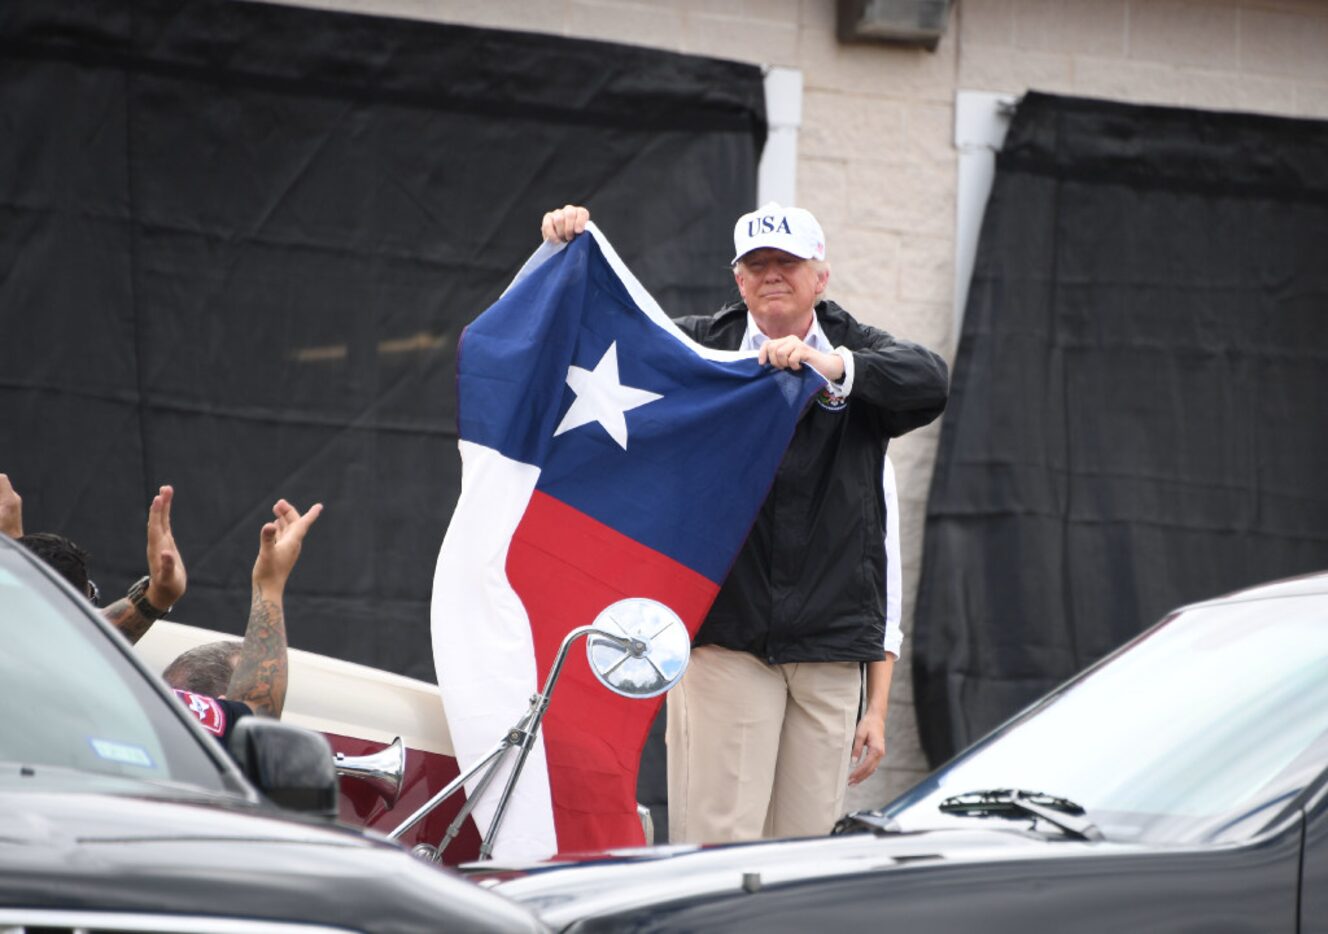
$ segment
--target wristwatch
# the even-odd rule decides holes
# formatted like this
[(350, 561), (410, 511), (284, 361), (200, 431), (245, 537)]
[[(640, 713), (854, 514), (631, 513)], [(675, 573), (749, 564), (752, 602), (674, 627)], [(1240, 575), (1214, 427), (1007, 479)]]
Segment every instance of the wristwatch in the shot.
[(171, 606), (162, 609), (155, 606), (148, 600), (146, 594), (150, 581), (150, 577), (145, 575), (133, 584), (128, 590), (127, 597), (140, 615), (149, 620), (154, 621), (165, 617), (172, 610)]

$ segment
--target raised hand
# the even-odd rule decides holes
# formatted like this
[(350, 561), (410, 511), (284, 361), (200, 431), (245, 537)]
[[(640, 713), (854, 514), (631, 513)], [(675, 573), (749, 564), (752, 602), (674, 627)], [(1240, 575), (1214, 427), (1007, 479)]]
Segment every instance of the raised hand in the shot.
[(153, 500), (149, 512), (147, 527), (147, 560), (149, 583), (145, 596), (153, 606), (163, 610), (171, 607), (183, 597), (187, 584), (186, 570), (173, 536), (171, 525), (171, 508), (174, 494), (172, 486), (163, 485)]
[(568, 204), (562, 208), (547, 212), (543, 217), (541, 225), (541, 235), (546, 242), (555, 243), (568, 242), (583, 232), (590, 217), (589, 209), (576, 205)]
[(22, 516), (22, 500), (13, 487), (7, 474), (0, 473), (0, 533), (16, 539), (23, 535)]
[(281, 499), (273, 507), (275, 521), (266, 523), (261, 530), (259, 554), (254, 566), (250, 614), (238, 661), (228, 685), (227, 697), (247, 704), (256, 714), (279, 718), (283, 709), (288, 677), (288, 657), (283, 598), (285, 585), (300, 553), (305, 535), (322, 511), (322, 504), (316, 504), (303, 516), (287, 500)]
[(285, 499), (281, 499), (273, 507), (275, 520), (264, 525), (260, 534), (260, 547), (252, 575), (255, 586), (262, 586), (265, 591), (271, 588), (283, 588), (298, 559), (304, 538), (308, 530), (321, 514), (323, 507), (321, 503), (313, 505), (303, 517), (298, 510)]

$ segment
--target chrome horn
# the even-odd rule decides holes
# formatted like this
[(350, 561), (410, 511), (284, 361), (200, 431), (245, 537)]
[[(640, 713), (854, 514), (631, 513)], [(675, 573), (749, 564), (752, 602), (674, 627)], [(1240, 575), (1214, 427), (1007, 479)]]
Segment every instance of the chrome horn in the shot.
[(394, 807), (401, 793), (407, 753), (399, 735), (388, 745), (373, 753), (361, 756), (348, 756), (339, 752), (334, 755), (335, 770), (338, 775), (354, 778), (365, 782), (382, 797), (388, 808)]

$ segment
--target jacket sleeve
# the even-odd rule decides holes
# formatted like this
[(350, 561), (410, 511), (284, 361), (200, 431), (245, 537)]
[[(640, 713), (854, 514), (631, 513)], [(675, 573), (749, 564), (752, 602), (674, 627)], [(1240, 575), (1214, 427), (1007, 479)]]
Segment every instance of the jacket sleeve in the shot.
[(896, 338), (886, 332), (859, 324), (851, 341), (846, 343), (854, 357), (854, 377), (851, 396), (856, 402), (865, 402), (876, 410), (884, 431), (891, 438), (928, 424), (943, 413), (948, 396), (948, 366), (938, 354), (918, 344)]

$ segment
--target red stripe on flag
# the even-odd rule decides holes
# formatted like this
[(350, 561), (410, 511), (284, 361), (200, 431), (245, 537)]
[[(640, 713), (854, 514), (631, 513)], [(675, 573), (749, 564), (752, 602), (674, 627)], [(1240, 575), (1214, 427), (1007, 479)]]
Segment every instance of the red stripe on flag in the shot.
[[(627, 597), (648, 597), (673, 608), (694, 635), (717, 593), (718, 585), (693, 570), (621, 534), (546, 494), (536, 491), (513, 537), (507, 560), (507, 576), (531, 619), (539, 682), (542, 687), (564, 636), (576, 627), (592, 623), (604, 607)], [(643, 836), (636, 810), (636, 785), (640, 756), (652, 721), (664, 699), (634, 700), (616, 695), (600, 684), (588, 666), (584, 640), (574, 644), (554, 692), (542, 726), (559, 852), (563, 853), (642, 844)]]

